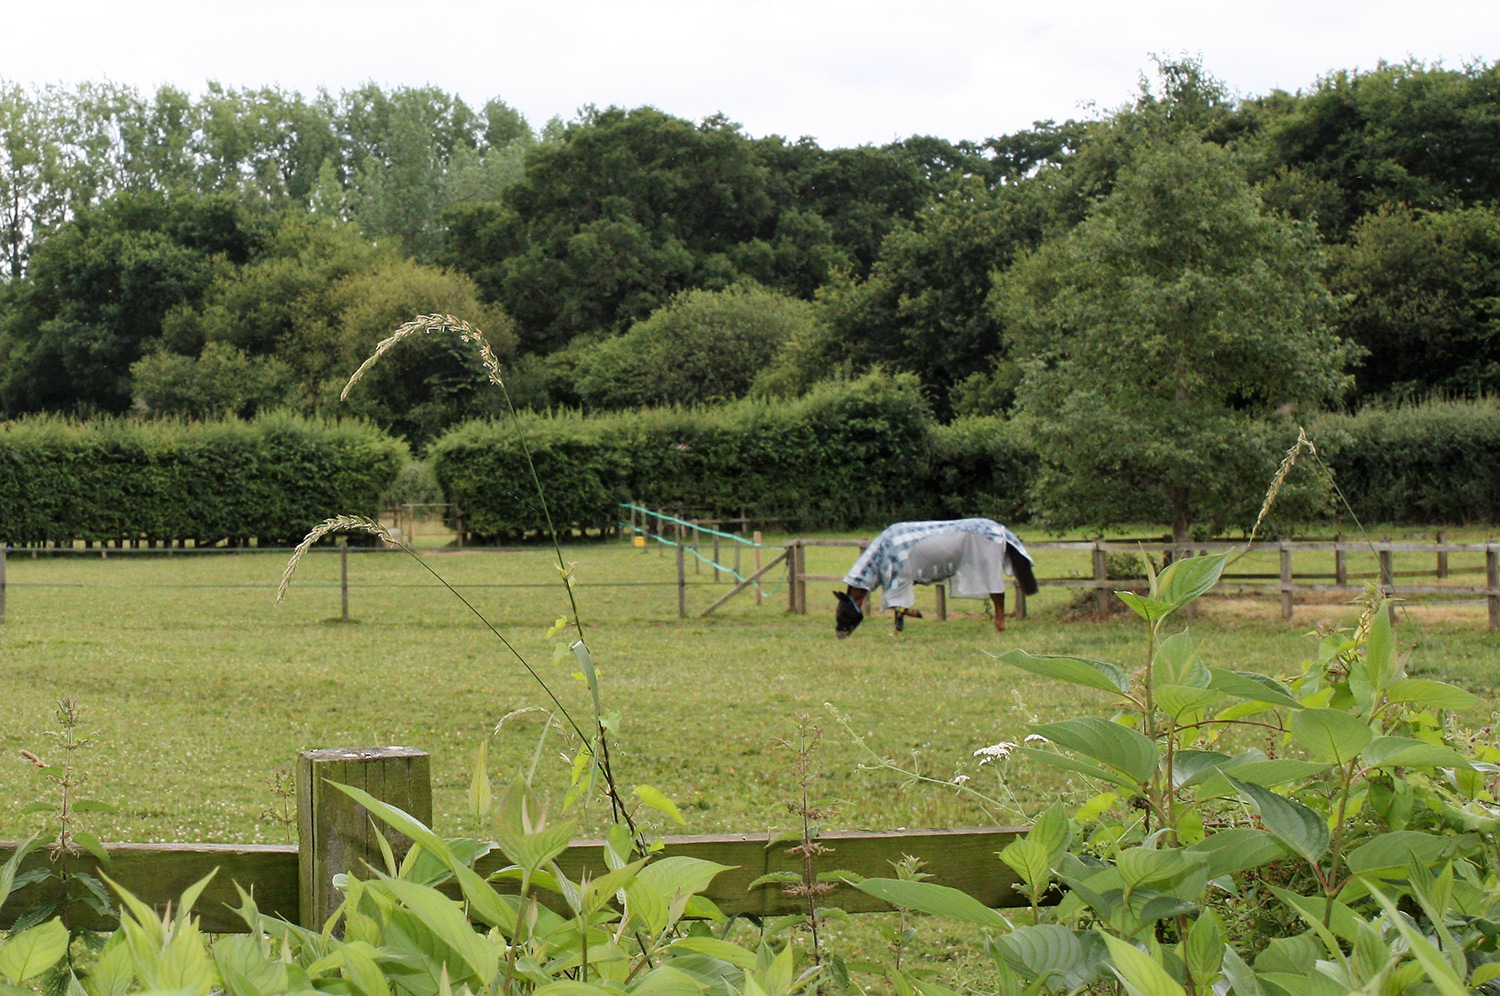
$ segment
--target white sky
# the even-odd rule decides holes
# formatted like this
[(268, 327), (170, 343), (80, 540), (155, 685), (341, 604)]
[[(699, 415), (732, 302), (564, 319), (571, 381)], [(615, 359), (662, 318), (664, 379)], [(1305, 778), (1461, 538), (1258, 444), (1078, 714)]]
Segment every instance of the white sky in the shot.
[(1026, 128), (1033, 120), (1082, 116), (1127, 102), (1152, 53), (1201, 55), (1207, 69), (1241, 95), (1309, 88), (1321, 73), (1413, 58), (1450, 65), (1500, 58), (1500, 5), (1493, 0), (1262, 0), (1253, 4), (1201, 0), (1027, 0), (930, 0), (926, 3), (883, 0), (547, 0), (235, 0), (0, 0), (0, 79), (27, 84), (107, 79), (148, 90), (167, 82), (199, 94), (208, 78), (236, 87), (276, 84), (310, 94), (322, 85), (334, 92), (372, 80), (385, 86), (430, 84), (458, 94), (475, 107), (498, 95), (539, 127), (554, 114), (570, 119), (583, 104), (651, 105), (691, 120), (721, 111), (752, 134), (812, 135), (824, 147), (886, 142), (913, 134), (978, 139)]

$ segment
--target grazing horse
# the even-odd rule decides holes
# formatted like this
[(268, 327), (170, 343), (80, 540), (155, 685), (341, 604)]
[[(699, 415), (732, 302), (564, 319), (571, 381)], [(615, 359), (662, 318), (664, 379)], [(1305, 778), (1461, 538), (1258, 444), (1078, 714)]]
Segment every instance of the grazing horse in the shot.
[(902, 522), (888, 527), (866, 548), (844, 579), (847, 591), (834, 593), (838, 601), (836, 609), (836, 636), (847, 638), (864, 619), (866, 598), (875, 587), (883, 587), (882, 610), (895, 610), (895, 632), (903, 631), (905, 617), (922, 618), (914, 608), (914, 585), (950, 581), (950, 592), (958, 598), (990, 598), (994, 606), (996, 633), (1005, 630), (1003, 573), (1012, 575), (1027, 595), (1038, 592), (1032, 560), (1019, 539), (1008, 528), (989, 519), (975, 518), (947, 521)]

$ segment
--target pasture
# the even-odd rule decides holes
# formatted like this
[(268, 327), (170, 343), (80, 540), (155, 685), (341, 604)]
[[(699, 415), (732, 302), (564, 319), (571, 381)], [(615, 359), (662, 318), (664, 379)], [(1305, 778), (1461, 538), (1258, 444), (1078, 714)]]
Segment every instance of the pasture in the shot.
[[(287, 842), (294, 834), (276, 818), (291, 805), (279, 784), (300, 748), (400, 743), (432, 752), (436, 821), (448, 833), (477, 832), (463, 814), (471, 760), (479, 743), (509, 716), (489, 747), (492, 772), (499, 781), (533, 758), (544, 726), (537, 713), (510, 715), (548, 700), (504, 647), (406, 554), (356, 551), (350, 557), (352, 623), (339, 623), (338, 554), (309, 553), (284, 603), (272, 604), (285, 553), (10, 557), (8, 621), (0, 628), (0, 748), (0, 839), (23, 836), (43, 818), (20, 810), (52, 792), (43, 771), (19, 758), (24, 748), (57, 765), (62, 755), (43, 732), (55, 728), (54, 704), (65, 695), (79, 702), (92, 743), (74, 758), (86, 781), (79, 794), (111, 802), (119, 811), (96, 819), (99, 836), (115, 840)], [(1140, 664), (1143, 651), (1134, 617), (1083, 620), (1066, 611), (1072, 593), (1048, 587), (1030, 601), (1030, 616), (997, 637), (977, 601), (950, 601), (950, 622), (915, 621), (898, 640), (874, 617), (850, 641), (833, 640), (832, 599), (820, 588), (809, 593), (809, 615), (788, 615), (784, 587), (757, 606), (747, 593), (706, 619), (678, 620), (673, 555), (614, 542), (566, 546), (578, 578), (577, 598), (602, 679), (605, 711), (618, 716), (614, 763), (622, 785), (653, 784), (678, 802), (691, 833), (785, 827), (794, 780), (787, 748), (803, 714), (823, 728), (815, 793), (833, 801), (829, 826), (853, 829), (1018, 821), (1062, 794), (1088, 791), (1014, 762), (979, 767), (976, 748), (1024, 738), (1029, 723), (1103, 711), (1103, 700), (1004, 668), (985, 654), (1016, 647)], [(554, 665), (546, 630), (565, 608), (551, 549), (422, 552), (428, 563), (467, 596), (529, 660), (586, 727), (586, 693), (566, 662)], [(1192, 625), (1211, 664), (1286, 673), (1314, 651), (1313, 628), (1353, 621), (1354, 609), (1335, 601), (1303, 606), (1285, 623), (1275, 600), (1210, 597)], [(1465, 722), (1486, 728), (1495, 698), (1497, 637), (1485, 632), (1482, 599), (1454, 607), (1415, 601), (1403, 614), (1398, 636), (1410, 649), (1409, 671), (1460, 683), (1486, 700)], [(961, 774), (1014, 809), (995, 813), (932, 785), (908, 790), (892, 772), (866, 770), (851, 730), (875, 750), (945, 781)], [(538, 752), (540, 786), (565, 785), (567, 738), (553, 733)], [(729, 588), (706, 568), (690, 574), (689, 607), (696, 612)], [(842, 574), (854, 557), (852, 549), (811, 549), (809, 571)], [(1040, 576), (1087, 575), (1086, 555), (1038, 557)], [(595, 829), (605, 816), (596, 805), (584, 822)]]

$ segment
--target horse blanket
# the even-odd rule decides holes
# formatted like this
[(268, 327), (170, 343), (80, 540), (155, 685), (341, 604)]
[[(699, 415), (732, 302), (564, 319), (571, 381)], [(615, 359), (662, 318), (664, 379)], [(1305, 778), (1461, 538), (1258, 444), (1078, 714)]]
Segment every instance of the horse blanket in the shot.
[(1023, 544), (1007, 527), (986, 518), (908, 522), (892, 524), (871, 542), (843, 580), (848, 585), (870, 591), (882, 587), (882, 610), (913, 607), (915, 598), (914, 585), (948, 581), (951, 595), (961, 598), (985, 598), (1005, 591), (1003, 574), (1015, 576), (1030, 595), (1036, 592), (1032, 561)]

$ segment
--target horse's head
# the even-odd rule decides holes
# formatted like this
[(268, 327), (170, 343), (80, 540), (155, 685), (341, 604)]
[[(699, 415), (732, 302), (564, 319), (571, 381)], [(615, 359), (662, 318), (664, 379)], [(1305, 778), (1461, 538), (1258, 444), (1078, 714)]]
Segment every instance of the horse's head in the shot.
[(836, 636), (841, 639), (848, 637), (860, 624), (863, 620), (863, 612), (850, 594), (843, 592), (834, 591), (837, 601), (835, 618), (836, 624)]

